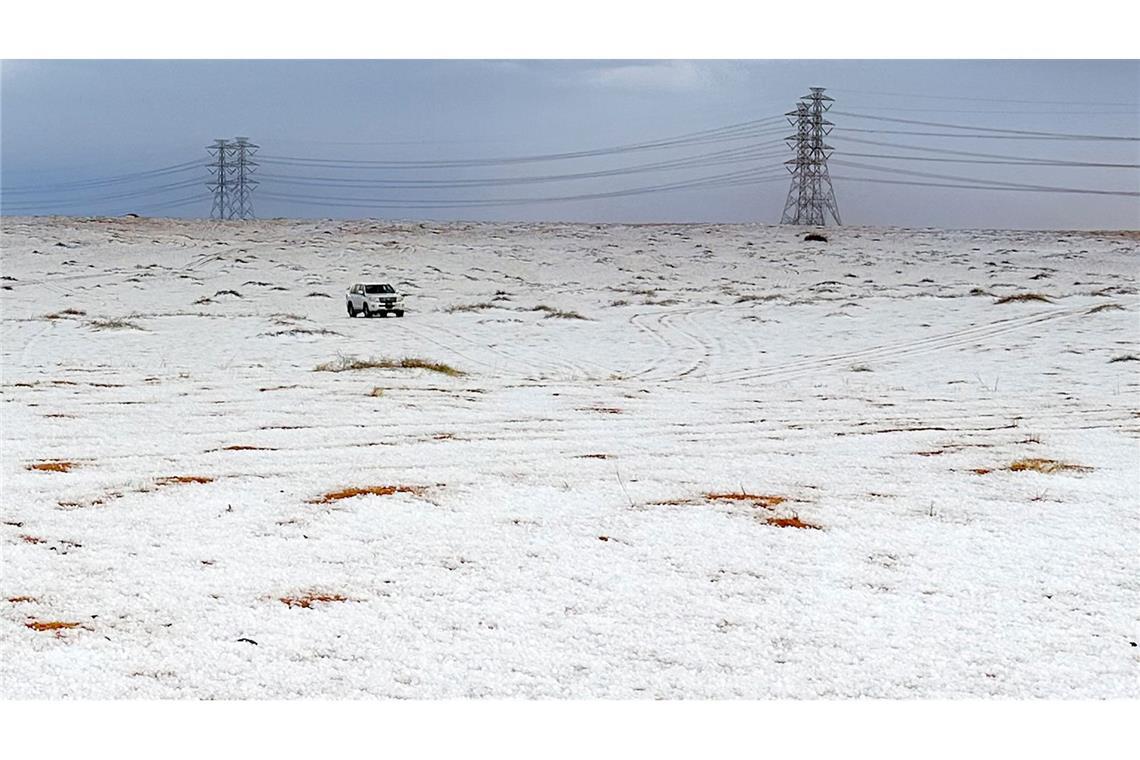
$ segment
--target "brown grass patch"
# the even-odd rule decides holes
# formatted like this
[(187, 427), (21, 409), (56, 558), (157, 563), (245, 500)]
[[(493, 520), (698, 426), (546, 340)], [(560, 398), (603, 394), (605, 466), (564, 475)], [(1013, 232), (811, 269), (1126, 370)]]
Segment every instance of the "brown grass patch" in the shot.
[(351, 487), (329, 492), (308, 502), (315, 504), (324, 504), (363, 495), (387, 496), (402, 493), (409, 493), (415, 495), (421, 495), (426, 490), (420, 486), (396, 485), (384, 485), (382, 486)]
[(574, 457), (576, 458), (599, 459), (604, 460), (609, 458), (609, 454), (599, 453), (594, 453), (592, 454), (585, 454)]
[(704, 494), (704, 498), (709, 501), (719, 501), (748, 502), (755, 506), (759, 506), (765, 508), (771, 508), (785, 502), (787, 498), (776, 495), (768, 495), (752, 494), (743, 491), (739, 492), (712, 492)]
[(299, 595), (281, 597), (280, 601), (290, 607), (299, 607), (307, 609), (311, 607), (314, 603), (324, 603), (343, 602), (348, 601), (348, 598), (339, 594), (330, 594), (311, 592), (307, 592)]
[(67, 472), (78, 466), (77, 463), (71, 461), (57, 460), (55, 461), (49, 461), (39, 462), (27, 465), (27, 469), (31, 470), (53, 472)]
[(1123, 306), (1113, 303), (1104, 303), (1089, 309), (1088, 314), (1093, 314), (1105, 311), (1114, 310), (1124, 310)]
[(33, 536), (24, 534), (19, 537), (24, 543), (35, 544), (43, 543), (43, 539)]
[(16, 596), (7, 598), (8, 603), (35, 603), (39, 601), (36, 598), (29, 596)]
[(978, 475), (982, 475), (989, 474), (993, 470), (989, 468), (975, 468), (971, 470), (971, 472)]
[(1032, 292), (1026, 293), (1014, 294), (998, 298), (994, 304), (1002, 304), (1014, 302), (1023, 302), (1036, 301), (1052, 303), (1052, 300), (1044, 294)]
[(623, 410), (619, 408), (615, 407), (591, 406), (593, 407), (587, 407), (579, 408), (578, 411), (589, 411), (610, 414), (622, 414)]
[(790, 517), (770, 517), (766, 519), (766, 524), (778, 527), (789, 527), (801, 529), (820, 529), (820, 526), (810, 523), (802, 521), (799, 517), (794, 515)]
[(25, 622), (26, 627), (36, 631), (56, 631), (79, 628), (81, 624), (77, 622), (47, 621), (33, 621)]
[(162, 486), (193, 483), (202, 484), (213, 482), (215, 478), (208, 476), (168, 476), (156, 479), (155, 484), (158, 486)]
[(1009, 465), (1008, 469), (1015, 472), (1032, 471), (1043, 473), (1072, 472), (1090, 472), (1093, 468), (1085, 466), (1048, 459), (1036, 458), (1026, 458), (1014, 462)]
[(277, 450), (275, 448), (250, 445), (230, 445), (213, 451), (237, 451), (260, 450)]

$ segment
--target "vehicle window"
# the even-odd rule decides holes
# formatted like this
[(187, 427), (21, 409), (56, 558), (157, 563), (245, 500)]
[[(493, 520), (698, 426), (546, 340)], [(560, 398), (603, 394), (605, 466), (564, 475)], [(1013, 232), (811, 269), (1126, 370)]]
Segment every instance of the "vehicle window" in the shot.
[(381, 284), (377, 285), (369, 285), (365, 286), (365, 292), (368, 294), (395, 293), (394, 288), (388, 284)]

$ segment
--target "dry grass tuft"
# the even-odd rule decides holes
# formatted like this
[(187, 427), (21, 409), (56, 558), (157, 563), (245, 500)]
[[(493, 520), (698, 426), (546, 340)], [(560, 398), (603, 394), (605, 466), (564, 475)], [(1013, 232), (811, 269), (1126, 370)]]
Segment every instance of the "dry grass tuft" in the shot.
[(604, 460), (610, 458), (610, 455), (602, 453), (593, 453), (591, 454), (585, 454), (574, 457), (576, 458), (599, 459)]
[(35, 603), (39, 601), (36, 598), (29, 596), (15, 596), (7, 598), (8, 603)]
[(1131, 361), (1140, 361), (1140, 356), (1133, 354), (1124, 354), (1115, 357), (1109, 360), (1109, 363), (1115, 363)]
[(423, 494), (426, 489), (420, 486), (396, 485), (384, 485), (382, 486), (350, 487), (326, 493), (319, 497), (309, 500), (308, 503), (317, 504), (325, 504), (362, 495), (386, 496), (401, 493), (408, 493), (419, 496)]
[(577, 411), (587, 411), (608, 414), (623, 414), (623, 409), (615, 407), (592, 406), (590, 407), (586, 407), (578, 408)]
[(300, 595), (281, 597), (280, 601), (290, 607), (298, 607), (309, 609), (315, 603), (324, 603), (343, 602), (348, 601), (348, 598), (339, 594), (331, 594), (312, 592), (306, 592)]
[(379, 386), (374, 386), (371, 390), (368, 395), (372, 397), (382, 397), (384, 394), (384, 389)]
[(1115, 303), (1104, 303), (1090, 309), (1087, 313), (1089, 314), (1093, 314), (1105, 311), (1114, 310), (1125, 310), (1123, 307)]
[(214, 478), (209, 476), (169, 476), (156, 479), (155, 484), (158, 486), (163, 486), (181, 484), (188, 484), (192, 483), (199, 484), (206, 484), (214, 481)]
[(789, 527), (803, 529), (813, 529), (820, 530), (820, 526), (810, 523), (802, 521), (799, 517), (794, 515), (790, 517), (770, 517), (766, 519), (766, 524), (778, 527)]
[(998, 298), (994, 304), (1002, 304), (1014, 302), (1023, 302), (1036, 301), (1052, 303), (1052, 300), (1044, 294), (1032, 292), (1030, 293), (1023, 293), (1010, 295)]
[(39, 471), (56, 472), (67, 472), (79, 465), (77, 463), (69, 461), (58, 460), (56, 461), (49, 461), (39, 462), (27, 465), (26, 469)]
[(270, 447), (266, 447), (251, 445), (230, 445), (217, 450), (224, 451), (238, 451), (261, 450), (266, 450), (271, 451), (276, 449)]
[(37, 621), (33, 620), (25, 623), (26, 627), (36, 631), (58, 631), (78, 628), (81, 624), (77, 622), (45, 621)]
[(584, 320), (588, 319), (576, 311), (560, 310), (544, 310), (547, 311), (545, 319), (553, 318), (579, 320)]
[(98, 319), (90, 321), (88, 325), (94, 329), (129, 329), (140, 330), (144, 329), (135, 323), (123, 318), (117, 318), (102, 320)]
[(1043, 473), (1072, 472), (1091, 472), (1093, 468), (1081, 465), (1040, 458), (1027, 458), (1018, 460), (1010, 464), (1008, 469), (1015, 472), (1032, 471)]
[(498, 307), (495, 303), (487, 302), (476, 303), (455, 305), (445, 309), (446, 313), (477, 312)]
[(987, 468), (975, 468), (971, 470), (971, 472), (978, 475), (985, 475), (991, 473), (993, 469)]
[(317, 365), (313, 370), (320, 372), (338, 372), (371, 369), (422, 369), (454, 377), (466, 375), (466, 373), (447, 364), (438, 362), (434, 362), (420, 358), (410, 357), (398, 360), (383, 358), (362, 359), (349, 356), (340, 356), (335, 360)]
[(720, 501), (747, 502), (755, 506), (766, 508), (771, 508), (786, 501), (786, 498), (778, 495), (766, 495), (752, 494), (742, 491), (740, 492), (711, 492), (704, 494), (704, 498), (709, 501)]

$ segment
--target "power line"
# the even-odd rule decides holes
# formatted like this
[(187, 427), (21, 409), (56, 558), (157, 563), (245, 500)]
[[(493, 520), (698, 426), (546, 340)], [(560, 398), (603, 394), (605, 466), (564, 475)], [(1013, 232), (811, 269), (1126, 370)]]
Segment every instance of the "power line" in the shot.
[(1011, 103), (1041, 105), (1103, 106), (1119, 106), (1140, 109), (1140, 103), (1074, 101), (1064, 100), (1059, 101), (1035, 99), (992, 98), (965, 96), (938, 95), (927, 93), (907, 93), (857, 90), (838, 88), (841, 93), (863, 94), (881, 96), (943, 100), (968, 101), (1002, 103)]
[(856, 118), (878, 121), (936, 127), (1001, 134), (1088, 140), (1140, 141), (1140, 137), (1132, 136), (1115, 136), (1080, 134), (1012, 129), (997, 128), (909, 119), (848, 112), (842, 112), (836, 111), (835, 114)]
[(994, 191), (1040, 192), (1057, 193), (1111, 195), (1129, 197), (1140, 197), (1140, 192), (1118, 191), (1107, 191), (1090, 189), (1022, 186), (994, 186), (927, 182), (839, 175), (833, 175), (834, 179), (845, 181), (864, 182), (884, 184), (947, 188)]
[(837, 165), (882, 172), (892, 174), (914, 176), (938, 179), (943, 179), (975, 185), (987, 185), (996, 187), (1013, 188), (1046, 192), (1078, 193), (1108, 195), (1133, 196), (1140, 196), (1140, 192), (1046, 186), (958, 176), (907, 170), (846, 161), (840, 159), (833, 162)]

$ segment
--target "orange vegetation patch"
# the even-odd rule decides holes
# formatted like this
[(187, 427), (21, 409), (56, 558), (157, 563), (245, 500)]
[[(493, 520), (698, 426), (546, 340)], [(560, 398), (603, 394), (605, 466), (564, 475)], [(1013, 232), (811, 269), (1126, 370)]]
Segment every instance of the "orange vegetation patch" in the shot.
[(34, 536), (28, 535), (21, 535), (20, 537), (23, 542), (31, 544), (38, 544), (43, 542), (43, 539)]
[(58, 631), (68, 629), (72, 629), (80, 627), (80, 623), (76, 622), (44, 621), (30, 621), (25, 623), (25, 627), (38, 631)]
[(76, 462), (58, 460), (56, 461), (49, 461), (39, 462), (27, 465), (27, 469), (39, 471), (58, 472), (67, 472), (77, 466)]
[(704, 495), (705, 499), (711, 501), (723, 501), (748, 502), (756, 506), (760, 506), (766, 508), (770, 508), (785, 502), (787, 498), (776, 495), (764, 495), (752, 494), (743, 491), (727, 493), (711, 492)]
[(1029, 458), (1016, 461), (1010, 464), (1008, 469), (1015, 472), (1026, 471), (1034, 471), (1044, 473), (1071, 472), (1088, 472), (1093, 471), (1091, 467), (1062, 462), (1054, 460), (1037, 458)]
[(202, 484), (213, 482), (215, 478), (208, 476), (169, 476), (156, 479), (156, 485), (161, 486), (195, 483)]
[(971, 470), (974, 474), (981, 475), (988, 474), (993, 471), (989, 468), (976, 468)]
[(790, 517), (770, 517), (766, 520), (766, 524), (778, 527), (789, 527), (803, 529), (820, 529), (820, 526), (802, 521), (797, 515)]
[(34, 603), (38, 601), (36, 598), (29, 596), (16, 596), (7, 598), (8, 603)]
[(409, 493), (415, 495), (421, 495), (425, 489), (419, 486), (397, 485), (384, 485), (382, 486), (352, 487), (329, 492), (319, 497), (309, 500), (309, 503), (323, 504), (364, 495), (370, 495), (385, 496), (400, 493)]
[(339, 594), (328, 594), (322, 593), (309, 592), (298, 595), (282, 597), (280, 601), (290, 607), (300, 607), (308, 609), (315, 603), (320, 602), (327, 603), (348, 601), (347, 597)]

